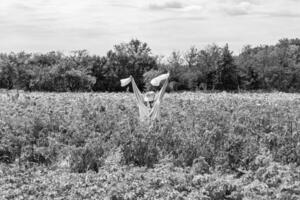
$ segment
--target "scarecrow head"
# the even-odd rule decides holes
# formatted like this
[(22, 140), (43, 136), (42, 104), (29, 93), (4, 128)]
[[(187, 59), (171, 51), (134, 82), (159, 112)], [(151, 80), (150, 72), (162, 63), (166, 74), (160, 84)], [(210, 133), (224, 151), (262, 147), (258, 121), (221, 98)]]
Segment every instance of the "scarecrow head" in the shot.
[(150, 106), (152, 108), (155, 97), (155, 92), (154, 91), (150, 91), (146, 93), (144, 97), (144, 100), (147, 106)]

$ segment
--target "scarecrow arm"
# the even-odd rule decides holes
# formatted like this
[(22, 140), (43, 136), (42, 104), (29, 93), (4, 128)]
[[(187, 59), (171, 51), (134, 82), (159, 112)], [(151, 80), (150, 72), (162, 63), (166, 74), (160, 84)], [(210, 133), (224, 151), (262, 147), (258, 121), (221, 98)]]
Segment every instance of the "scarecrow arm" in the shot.
[(159, 101), (162, 101), (164, 95), (167, 87), (168, 85), (168, 79), (166, 79), (164, 84), (159, 93), (158, 96)]
[(132, 76), (130, 76), (131, 78), (132, 85), (133, 91), (135, 95), (136, 99), (139, 103), (143, 103), (143, 97), (134, 80)]
[(159, 106), (159, 104), (155, 103), (153, 107), (148, 116), (149, 117), (151, 118), (154, 114), (158, 112)]

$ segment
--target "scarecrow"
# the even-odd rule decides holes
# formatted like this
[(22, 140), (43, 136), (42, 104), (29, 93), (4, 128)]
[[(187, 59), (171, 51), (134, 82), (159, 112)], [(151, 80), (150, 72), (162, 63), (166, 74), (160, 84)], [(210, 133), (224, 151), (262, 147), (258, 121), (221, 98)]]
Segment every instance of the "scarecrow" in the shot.
[(141, 93), (136, 84), (133, 77), (131, 75), (130, 77), (125, 79), (121, 79), (121, 86), (124, 87), (128, 85), (131, 82), (136, 101), (139, 109), (139, 114), (141, 122), (142, 121), (149, 121), (159, 120), (160, 118), (160, 104), (161, 104), (168, 84), (169, 74), (168, 72), (167, 74), (163, 74), (153, 79), (152, 79), (150, 83), (154, 86), (159, 86), (161, 82), (161, 81), (165, 80), (165, 81), (162, 87), (158, 93), (156, 93), (153, 91), (146, 92), (144, 95)]

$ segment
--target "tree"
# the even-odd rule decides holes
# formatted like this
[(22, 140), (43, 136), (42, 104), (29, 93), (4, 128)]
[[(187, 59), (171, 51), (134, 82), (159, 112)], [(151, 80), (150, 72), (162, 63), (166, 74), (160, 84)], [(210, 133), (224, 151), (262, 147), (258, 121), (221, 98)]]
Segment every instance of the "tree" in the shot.
[(199, 70), (201, 73), (201, 83), (205, 83), (208, 89), (212, 89), (213, 90), (215, 89), (218, 82), (217, 73), (217, 71), (219, 67), (222, 53), (222, 48), (218, 47), (218, 46), (214, 44), (209, 46), (199, 52), (198, 61), (199, 65), (198, 63)]
[(178, 51), (173, 51), (169, 57), (167, 63), (168, 61), (168, 66), (167, 64), (166, 68), (170, 73), (170, 81), (174, 81), (179, 83), (180, 81), (180, 77), (187, 69), (187, 67), (183, 65), (184, 63), (184, 59), (182, 58), (182, 54)]
[(227, 43), (223, 49), (221, 60), (219, 67), (217, 71), (217, 81), (218, 79), (217, 85), (217, 89), (222, 90), (235, 90), (239, 88), (238, 81), (237, 67), (235, 63), (233, 58), (232, 53), (229, 49), (228, 45)]
[(106, 68), (107, 61), (108, 61), (106, 57), (94, 56), (93, 56), (92, 60), (92, 64), (91, 75), (95, 77), (96, 79), (96, 81), (94, 85), (93, 86), (93, 91), (105, 91), (106, 89), (106, 82), (105, 75), (107, 71), (107, 66)]
[(113, 50), (109, 51), (107, 54), (107, 61), (106, 65), (107, 69), (105, 76), (106, 80), (110, 83), (107, 90), (111, 91), (113, 90), (118, 91), (125, 90), (120, 85), (119, 80), (127, 77), (131, 74), (134, 78), (139, 88), (144, 88), (143, 75), (146, 72), (152, 69), (157, 69), (157, 57), (153, 56), (150, 49), (147, 44), (140, 41), (136, 39), (132, 39), (129, 43), (124, 43), (117, 45), (115, 45)]
[(241, 88), (241, 89), (248, 90), (255, 90), (259, 89), (260, 86), (259, 77), (258, 71), (256, 67), (256, 61), (252, 49), (250, 45), (246, 45), (243, 49), (239, 56), (236, 59), (236, 61), (238, 69), (238, 76), (240, 79), (239, 83)]
[(198, 59), (199, 53), (196, 47), (193, 46), (185, 53), (184, 58), (184, 59), (188, 65), (188, 68), (194, 70), (198, 70), (194, 68), (197, 68), (198, 63)]
[(200, 87), (204, 89), (212, 90), (216, 89), (221, 90), (235, 90), (240, 88), (246, 90), (276, 90), (288, 92), (300, 92), (300, 39), (285, 39), (280, 39), (276, 45), (262, 45), (254, 47), (246, 46), (238, 56), (233, 56), (227, 45), (222, 48), (214, 44), (210, 45), (203, 49), (198, 49), (193, 46), (183, 54), (178, 51), (173, 51), (167, 60), (163, 62), (160, 57), (152, 54), (151, 50), (147, 44), (136, 39), (133, 39), (127, 43), (122, 43), (114, 46), (112, 50), (108, 51), (106, 56), (91, 55), (85, 50), (72, 51), (70, 55), (65, 55), (60, 52), (53, 51), (46, 53), (28, 53), (24, 52), (12, 53), (0, 53), (0, 88), (45, 91), (106, 91), (113, 92), (127, 90), (120, 86), (120, 79), (127, 78), (130, 74), (134, 77), (137, 84), (140, 89), (152, 90), (156, 88), (149, 84), (151, 79), (160, 74), (170, 71), (170, 82), (169, 87), (172, 91), (179, 90), (195, 90)]
[(16, 84), (16, 83), (18, 80), (18, 73), (17, 66), (15, 62), (11, 62), (8, 56), (2, 58), (0, 64), (0, 88), (2, 88), (13, 89)]

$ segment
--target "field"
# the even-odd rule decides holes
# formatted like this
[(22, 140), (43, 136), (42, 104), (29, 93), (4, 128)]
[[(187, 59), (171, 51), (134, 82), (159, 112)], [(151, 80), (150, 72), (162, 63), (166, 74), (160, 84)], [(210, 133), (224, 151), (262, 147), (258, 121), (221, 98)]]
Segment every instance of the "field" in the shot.
[(139, 123), (133, 94), (124, 93), (43, 93), (16, 93), (12, 91), (0, 93), (0, 199), (111, 199), (115, 200), (132, 199), (186, 199), (219, 200), (227, 199), (236, 200), (243, 199), (264, 200), (269, 199), (300, 200), (300, 94), (271, 93), (267, 94), (239, 94), (219, 93), (215, 94), (195, 93), (186, 93), (166, 94), (161, 113), (162, 120), (149, 125)]

